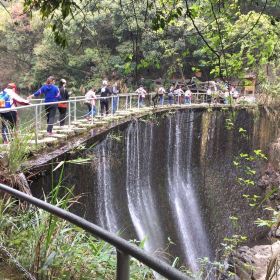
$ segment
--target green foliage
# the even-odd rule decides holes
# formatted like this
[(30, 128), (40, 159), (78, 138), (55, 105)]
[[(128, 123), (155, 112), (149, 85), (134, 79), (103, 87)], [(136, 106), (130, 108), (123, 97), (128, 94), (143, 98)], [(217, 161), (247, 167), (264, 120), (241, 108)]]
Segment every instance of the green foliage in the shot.
[(22, 164), (27, 160), (28, 154), (30, 150), (30, 145), (29, 141), (34, 137), (33, 133), (30, 132), (29, 134), (22, 135), (19, 133), (15, 133), (13, 134), (13, 138), (9, 145), (8, 154), (8, 163), (7, 168), (9, 173), (12, 174), (17, 174), (15, 173), (21, 171)]
[(225, 127), (228, 131), (229, 130), (233, 129), (234, 125), (233, 120), (231, 118), (227, 118), (226, 120), (225, 118)]
[[(0, 199), (0, 243), (10, 250), (17, 259), (24, 267), (35, 275), (38, 280), (49, 279), (115, 279), (116, 259), (116, 253), (115, 249), (103, 241), (96, 238), (88, 234), (79, 228), (68, 223), (42, 210), (33, 207), (23, 210), (17, 207), (17, 202), (10, 198), (6, 201)], [(51, 192), (49, 200), (54, 204), (67, 210), (76, 200), (72, 195), (72, 191), (59, 185)], [(153, 279), (152, 273), (144, 266), (132, 258), (131, 263), (131, 279)]]
[[(78, 91), (81, 85), (85, 87), (98, 86), (103, 78), (113, 79), (138, 80), (142, 77), (159, 78), (189, 77), (199, 69), (214, 77), (221, 76), (228, 78), (243, 78), (246, 73), (251, 72), (259, 73), (259, 77), (264, 83), (265, 77), (262, 65), (270, 64), (278, 60), (278, 21), (272, 21), (271, 17), (254, 12), (242, 15), (238, 1), (232, 0), (222, 3), (216, 0), (190, 1), (156, 1), (144, 3), (137, 1), (123, 0), (119, 2), (82, 0), (78, 1), (68, 1), (24, 0), (24, 8), (19, 4), (7, 7), (11, 14), (10, 19), (4, 9), (0, 10), (1, 17), (0, 24), (1, 39), (0, 48), (0, 63), (8, 68), (4, 74), (4, 82), (13, 79), (20, 82), (21, 86), (29, 89), (43, 82), (48, 75), (66, 78), (72, 91)], [(57, 44), (64, 47), (59, 48)]]
[(122, 133), (120, 132), (114, 132), (116, 133), (111, 133), (109, 134), (109, 138), (116, 142), (120, 143), (122, 141), (123, 137)]
[(272, 218), (268, 220), (264, 220), (259, 218), (255, 221), (255, 224), (260, 227), (267, 227), (271, 228), (276, 227), (277, 230), (279, 226), (280, 212), (270, 207), (269, 207), (265, 209), (269, 211), (270, 211), (272, 215)]
[(238, 235), (234, 235), (230, 237), (225, 237), (224, 239), (224, 243), (220, 244), (223, 246), (224, 250), (224, 257), (227, 257), (233, 253), (237, 248), (240, 244), (244, 243), (247, 239), (247, 237), (246, 236)]
[[(247, 201), (249, 206), (254, 207), (260, 205), (264, 202), (260, 200), (260, 196), (253, 194), (254, 195), (247, 193), (248, 192), (246, 191), (255, 186), (255, 181), (256, 171), (255, 167), (258, 162), (263, 160), (267, 160), (266, 156), (261, 150), (257, 149), (253, 150), (252, 154), (244, 153), (240, 153), (238, 157), (237, 156), (233, 162), (234, 167), (239, 171), (241, 175), (237, 177), (237, 181), (241, 187), (243, 187), (245, 192), (242, 196)], [(246, 130), (242, 128), (239, 128), (239, 131), (243, 137), (246, 136)]]

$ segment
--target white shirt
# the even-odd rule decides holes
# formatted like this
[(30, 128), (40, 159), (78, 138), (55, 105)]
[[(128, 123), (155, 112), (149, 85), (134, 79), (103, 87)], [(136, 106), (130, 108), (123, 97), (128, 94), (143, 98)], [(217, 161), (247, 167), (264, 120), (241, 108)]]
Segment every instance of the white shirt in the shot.
[(142, 96), (143, 97), (145, 97), (145, 93), (146, 95), (147, 93), (143, 87), (141, 87), (137, 89), (136, 92), (138, 94)]
[(190, 91), (189, 89), (185, 91), (185, 97), (191, 97), (192, 94), (191, 89)]
[(180, 87), (178, 90), (177, 88), (174, 92), (175, 95), (180, 95), (184, 94), (184, 92)]
[(85, 95), (85, 103), (89, 103), (94, 106), (95, 104), (96, 95), (94, 91), (93, 90), (89, 90)]
[[(23, 98), (16, 93), (15, 93), (13, 89), (9, 89), (7, 88), (4, 90), (6, 94), (8, 94), (10, 98), (11, 108), (14, 108), (21, 105), (27, 105), (31, 103), (27, 100)], [(3, 94), (3, 90), (2, 92), (0, 94)], [(1, 108), (4, 109), (6, 108)]]
[(112, 89), (113, 94), (119, 94), (119, 91), (117, 87), (115, 85)]
[(161, 86), (158, 90), (158, 94), (160, 95), (164, 95), (162, 94), (166, 93), (165, 89), (162, 87)]

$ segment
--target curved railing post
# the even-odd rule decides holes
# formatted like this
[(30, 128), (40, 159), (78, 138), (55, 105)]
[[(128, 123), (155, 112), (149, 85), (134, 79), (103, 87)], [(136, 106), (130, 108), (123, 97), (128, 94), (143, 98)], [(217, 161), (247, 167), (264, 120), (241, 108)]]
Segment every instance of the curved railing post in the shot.
[(38, 106), (35, 106), (35, 144), (37, 147), (38, 143)]
[(42, 105), (41, 105), (43, 101), (43, 100), (40, 101), (39, 112), (39, 129), (43, 128), (42, 127)]
[(112, 96), (111, 99), (111, 104), (112, 116), (114, 113), (114, 96)]
[(100, 98), (96, 99), (98, 100), (99, 104), (97, 112), (97, 116), (100, 116), (101, 114), (101, 102)]
[(74, 121), (76, 121), (77, 117), (76, 113), (77, 109), (77, 99), (75, 96), (74, 101)]
[(69, 99), (69, 105), (68, 118), (68, 126), (70, 129), (71, 121), (71, 102)]
[(119, 250), (117, 250), (117, 271), (116, 280), (128, 280), (130, 279), (129, 274), (129, 255)]
[(90, 102), (92, 102), (91, 105), (91, 124), (93, 124), (93, 107), (94, 109), (93, 101)]
[(118, 94), (117, 99), (117, 105), (116, 112), (120, 111), (119, 110), (120, 96)]
[(127, 112), (128, 104), (128, 95), (126, 95), (125, 109)]

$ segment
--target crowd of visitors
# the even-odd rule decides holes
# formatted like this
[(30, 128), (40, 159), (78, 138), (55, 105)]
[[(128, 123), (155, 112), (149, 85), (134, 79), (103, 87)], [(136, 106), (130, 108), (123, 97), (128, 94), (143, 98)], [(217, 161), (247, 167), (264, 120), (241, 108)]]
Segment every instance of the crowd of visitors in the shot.
[[(47, 78), (45, 84), (34, 93), (30, 95), (25, 99), (19, 96), (16, 92), (16, 85), (13, 83), (9, 83), (6, 89), (0, 92), (0, 109), (5, 109), (0, 112), (2, 120), (2, 133), (3, 143), (8, 143), (9, 139), (9, 129), (13, 129), (16, 125), (18, 116), (17, 112), (14, 108), (19, 105), (21, 106), (30, 104), (29, 100), (40, 95), (44, 95), (46, 118), (47, 116), (47, 134), (52, 136), (56, 113), (59, 112), (59, 125), (64, 127), (66, 118), (70, 94), (66, 87), (67, 83), (65, 79), (61, 79), (58, 86), (55, 85), (55, 78), (51, 76)], [(161, 83), (156, 86), (155, 95), (150, 95), (142, 84), (135, 92), (138, 96), (138, 106), (142, 107), (153, 102), (153, 106), (161, 105), (184, 104), (191, 104), (193, 99), (193, 90), (187, 85), (173, 84), (166, 90)], [(84, 102), (88, 109), (84, 116), (89, 120), (96, 115), (96, 102), (97, 96), (100, 100), (100, 111), (101, 115), (109, 115), (109, 104), (111, 99), (111, 108), (113, 115), (118, 109), (120, 88), (117, 83), (110, 85), (107, 80), (103, 80), (101, 87), (97, 90), (93, 87), (86, 92)], [(224, 90), (220, 90), (218, 84), (213, 81), (209, 81), (204, 97), (204, 102), (212, 103), (217, 102), (226, 104), (231, 97), (234, 101), (239, 95), (238, 91), (232, 86), (228, 87)]]

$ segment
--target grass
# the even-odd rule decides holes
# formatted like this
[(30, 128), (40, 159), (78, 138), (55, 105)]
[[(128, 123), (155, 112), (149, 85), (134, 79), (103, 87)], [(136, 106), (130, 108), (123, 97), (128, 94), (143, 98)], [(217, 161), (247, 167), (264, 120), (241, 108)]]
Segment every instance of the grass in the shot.
[(26, 193), (30, 194), (29, 186), (24, 174), (23, 173), (24, 169), (23, 164), (26, 162), (31, 151), (30, 141), (34, 135), (32, 128), (30, 128), (22, 132), (17, 131), (9, 128), (10, 137), (11, 139), (9, 144), (5, 150), (0, 155), (0, 182), (10, 185)]
[(23, 163), (27, 160), (28, 154), (30, 151), (30, 141), (33, 137), (33, 133), (22, 135), (18, 133), (14, 133), (14, 136), (12, 141), (10, 142), (8, 150), (8, 164), (7, 169), (10, 174), (14, 174), (20, 171), (21, 171), (21, 167)]
[[(7, 200), (0, 199), (0, 244), (9, 250), (9, 251), (22, 266), (39, 280), (56, 279), (81, 279), (85, 280), (90, 279), (115, 279), (116, 263), (116, 253), (115, 248), (85, 232), (85, 231), (40, 209), (33, 207), (23, 210), (19, 206), (17, 201), (9, 197)], [(73, 199), (72, 193), (69, 189), (58, 186), (53, 189), (48, 200), (62, 208), (68, 209), (72, 204), (77, 202), (77, 198)], [(153, 275), (150, 270), (135, 259), (131, 259), (131, 279), (153, 279)], [(64, 193), (61, 199), (58, 199), (59, 194)]]

